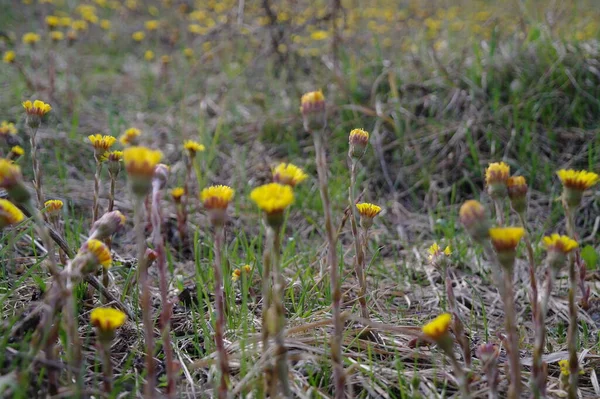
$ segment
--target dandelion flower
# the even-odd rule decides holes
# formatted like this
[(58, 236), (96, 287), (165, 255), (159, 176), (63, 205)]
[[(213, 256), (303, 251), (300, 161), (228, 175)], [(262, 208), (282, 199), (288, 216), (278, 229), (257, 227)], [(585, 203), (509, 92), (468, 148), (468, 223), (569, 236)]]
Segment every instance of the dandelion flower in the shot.
[(71, 26), (72, 30), (76, 32), (85, 31), (88, 29), (88, 25), (87, 21), (83, 20), (76, 20), (72, 22)]
[(272, 169), (273, 177), (274, 182), (294, 187), (298, 184), (305, 180), (308, 176), (302, 169), (290, 163), (281, 163)]
[(56, 214), (60, 212), (60, 211), (63, 207), (63, 201), (59, 200), (49, 200), (44, 203), (44, 207), (48, 213), (52, 214)]
[(95, 155), (98, 160), (103, 160), (106, 153), (110, 148), (117, 140), (113, 136), (107, 135), (96, 134), (88, 136), (89, 141), (91, 142), (93, 146), (95, 151)]
[(194, 158), (198, 152), (202, 152), (205, 151), (205, 146), (195, 141), (191, 140), (185, 140), (184, 143), (184, 148), (187, 152), (190, 158)]
[(7, 226), (14, 225), (20, 222), (24, 219), (24, 215), (22, 211), (17, 207), (9, 201), (4, 199), (0, 199), (0, 230)]
[(236, 282), (237, 281), (241, 279), (242, 275), (244, 275), (248, 276), (252, 271), (252, 267), (249, 265), (245, 265), (240, 269), (235, 269), (232, 273), (232, 281)]
[(4, 121), (3, 120), (0, 124), (0, 136), (6, 136), (11, 135), (13, 136), (17, 134), (17, 130), (14, 124), (10, 122)]
[(39, 34), (31, 32), (27, 32), (29, 33), (24, 34), (22, 38), (22, 41), (24, 44), (33, 45), (37, 43), (41, 40), (41, 36)]
[(291, 186), (277, 183), (270, 183), (256, 188), (252, 190), (250, 197), (257, 205), (261, 210), (265, 212), (267, 223), (274, 228), (279, 228), (283, 222), (283, 211), (293, 203), (294, 199), (294, 195)]
[(563, 199), (569, 207), (577, 207), (581, 202), (581, 200), (584, 192), (599, 182), (600, 178), (596, 173), (583, 170), (579, 171), (562, 169), (556, 172), (563, 186)]
[(0, 188), (6, 189), (9, 195), (14, 202), (21, 204), (27, 202), (30, 198), (30, 194), (26, 187), (23, 185), (21, 170), (19, 166), (6, 159), (0, 158)]
[(486, 185), (488, 189), (488, 192), (492, 198), (497, 199), (506, 197), (507, 191), (507, 181), (509, 177), (510, 173), (510, 167), (502, 161), (498, 163), (490, 163), (486, 171), (485, 175)]
[(520, 227), (498, 227), (489, 229), (489, 235), (493, 245), (498, 255), (499, 262), (505, 267), (509, 269), (513, 267), (516, 254), (516, 248), (525, 233), (524, 229)]
[(7, 64), (10, 64), (14, 62), (16, 58), (16, 54), (14, 51), (10, 50), (8, 51), (6, 51), (3, 56), (3, 62)]
[(136, 128), (128, 128), (119, 139), (122, 145), (126, 146), (130, 145), (134, 145), (136, 144), (138, 139), (141, 134), (140, 130)]
[(112, 332), (123, 325), (126, 320), (126, 315), (122, 311), (115, 309), (102, 307), (93, 309), (90, 315), (90, 321), (92, 325), (102, 331), (107, 332)]
[(433, 340), (438, 341), (446, 336), (447, 336), (448, 331), (452, 320), (452, 316), (448, 313), (443, 313), (422, 327), (422, 332), (429, 338)]
[(78, 255), (83, 257), (86, 261), (86, 267), (87, 271), (95, 270), (93, 269), (99, 265), (106, 269), (110, 267), (112, 262), (112, 257), (109, 248), (101, 241), (97, 239), (88, 239), (82, 246), (79, 251)]
[(324, 111), (325, 107), (325, 98), (322, 91), (321, 90), (305, 93), (301, 98), (301, 105), (300, 109), (303, 115), (314, 113), (320, 113)]
[(193, 49), (189, 48), (185, 48), (183, 51), (184, 56), (189, 59), (193, 58), (194, 54), (194, 53)]
[(47, 26), (51, 29), (56, 28), (60, 23), (60, 18), (56, 16), (52, 15), (48, 15), (50, 16), (46, 16), (45, 21)]
[(204, 207), (208, 210), (211, 223), (216, 226), (221, 225), (225, 222), (226, 216), (226, 210), (229, 204), (232, 200), (235, 192), (231, 187), (223, 185), (217, 185), (215, 186), (211, 186), (203, 189), (200, 194), (200, 199), (203, 203)]
[(361, 217), (373, 218), (379, 214), (381, 212), (382, 208), (374, 204), (368, 203), (357, 203), (356, 206), (358, 210)]

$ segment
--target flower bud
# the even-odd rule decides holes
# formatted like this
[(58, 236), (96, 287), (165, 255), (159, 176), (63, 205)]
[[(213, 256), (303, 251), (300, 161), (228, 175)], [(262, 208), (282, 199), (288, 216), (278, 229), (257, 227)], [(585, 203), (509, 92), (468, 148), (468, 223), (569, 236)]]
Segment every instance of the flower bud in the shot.
[(315, 91), (304, 94), (301, 99), (301, 106), (300, 108), (303, 118), (304, 127), (306, 131), (311, 131), (314, 129), (319, 129), (323, 127), (325, 123), (326, 107), (325, 98), (321, 90)]
[(459, 216), (460, 220), (464, 227), (474, 240), (479, 242), (489, 238), (489, 228), (490, 224), (483, 206), (478, 201), (472, 200), (468, 200), (460, 207)]
[(114, 234), (120, 230), (125, 224), (126, 218), (120, 211), (116, 210), (111, 212), (106, 213), (94, 223), (90, 232), (90, 237), (99, 240), (105, 240), (109, 238)]
[(360, 159), (364, 154), (368, 145), (369, 139), (369, 133), (361, 129), (355, 129), (350, 132), (349, 139), (349, 151), (348, 155), (354, 159)]
[(521, 214), (525, 212), (527, 204), (526, 199), (528, 188), (525, 178), (522, 176), (514, 176), (507, 179), (507, 185), (508, 195), (513, 209), (516, 213)]

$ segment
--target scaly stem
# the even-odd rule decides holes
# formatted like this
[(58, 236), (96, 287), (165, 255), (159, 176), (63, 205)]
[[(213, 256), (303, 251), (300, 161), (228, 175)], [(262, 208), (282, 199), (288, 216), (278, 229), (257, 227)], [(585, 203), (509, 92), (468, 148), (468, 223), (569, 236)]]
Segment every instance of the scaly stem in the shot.
[(452, 350), (444, 350), (451, 363), (454, 371), (455, 376), (458, 380), (458, 384), (462, 399), (470, 399), (471, 397), (469, 390), (469, 386), (466, 374), (463, 369), (458, 362)]
[(505, 328), (508, 335), (509, 346), (508, 351), (510, 374), (511, 379), (508, 394), (508, 399), (516, 399), (520, 397), (521, 387), (521, 370), (519, 350), (519, 340), (516, 322), (516, 317), (515, 302), (513, 284), (513, 268), (504, 268), (504, 295), (503, 299), (505, 312)]
[(43, 206), (45, 202), (42, 186), (42, 174), (37, 157), (37, 144), (36, 137), (38, 128), (31, 128), (30, 131), (31, 157), (32, 155), (32, 166), (34, 177), (33, 185), (35, 189), (39, 207)]
[(139, 282), (141, 290), (140, 304), (141, 306), (144, 329), (146, 348), (146, 359), (147, 379), (145, 389), (145, 397), (149, 398), (153, 398), (155, 394), (155, 373), (153, 328), (150, 285), (147, 264), (147, 260), (145, 255), (146, 249), (145, 237), (144, 232), (143, 209), (144, 198), (141, 196), (137, 196), (134, 210), (138, 265), (139, 277)]
[(446, 265), (444, 268), (445, 270), (445, 283), (448, 302), (448, 307), (450, 311), (454, 316), (453, 328), (457, 340), (463, 352), (464, 363), (467, 368), (471, 366), (471, 355), (470, 342), (465, 332), (464, 327), (453, 289), (453, 283), (450, 271), (450, 267)]
[[(269, 349), (268, 312), (270, 308), (272, 299), (271, 292), (272, 283), (271, 268), (273, 239), (273, 230), (267, 226), (266, 231), (265, 244), (263, 256), (262, 294), (262, 305), (261, 326), (262, 344), (262, 353), (264, 357)], [(264, 382), (260, 388), (264, 391), (268, 391), (269, 387), (271, 387), (273, 382), (273, 371), (272, 366), (268, 364), (265, 370), (264, 377)]]
[(116, 185), (116, 176), (112, 173), (110, 173), (110, 184), (109, 199), (108, 208), (107, 212), (112, 212), (114, 209), (115, 189)]
[(495, 206), (496, 216), (498, 226), (500, 227), (504, 226), (504, 212), (501, 201), (497, 199), (493, 200)]
[(110, 354), (111, 341), (107, 342), (98, 342), (99, 347), (101, 354), (103, 365), (103, 384), (104, 392), (108, 394), (112, 394), (112, 381), (113, 375), (112, 364)]
[(176, 375), (175, 364), (173, 358), (173, 352), (170, 340), (170, 331), (171, 303), (168, 297), (168, 278), (166, 256), (165, 246), (163, 236), (161, 232), (162, 221), (161, 208), (161, 195), (160, 184), (153, 183), (153, 190), (152, 213), (151, 217), (152, 225), (152, 233), (154, 248), (157, 253), (157, 267), (159, 274), (159, 284), (162, 306), (160, 320), (163, 349), (165, 356), (167, 376), (167, 398), (174, 398), (176, 391)]
[(94, 177), (94, 189), (93, 204), (92, 225), (98, 218), (98, 212), (99, 190), (101, 175), (102, 164), (96, 155), (96, 169)]
[[(577, 399), (577, 391), (579, 368), (577, 353), (578, 328), (577, 323), (577, 309), (575, 301), (575, 295), (577, 287), (577, 282), (575, 264), (575, 260), (576, 254), (569, 254), (569, 291), (568, 296), (569, 324), (567, 337), (569, 357), (569, 365), (570, 369), (569, 380), (568, 399)], [(563, 205), (567, 219), (567, 229), (568, 233), (573, 239), (577, 240), (577, 235), (575, 229), (573, 210), (563, 200)]]
[[(357, 227), (358, 219), (355, 201), (356, 171), (356, 160), (350, 158), (349, 162), (351, 163), (350, 170), (349, 204), (351, 211), (351, 229), (355, 245), (355, 251), (356, 255), (355, 262), (355, 272), (359, 285), (358, 299), (361, 310), (361, 316), (369, 321), (370, 317), (366, 299), (366, 293), (367, 291), (365, 275), (365, 250)], [(364, 244), (366, 248), (366, 235), (365, 233)]]
[(284, 397), (287, 398), (292, 398), (292, 393), (289, 384), (289, 379), (287, 359), (287, 350), (285, 346), (285, 310), (283, 301), (284, 295), (284, 282), (281, 273), (281, 228), (273, 228), (273, 257), (272, 255), (273, 262), (272, 268), (273, 274), (273, 301), (277, 316), (277, 328), (275, 338), (276, 350), (275, 348), (277, 374), (280, 381)]
[(331, 338), (331, 354), (335, 388), (335, 398), (340, 399), (345, 397), (345, 374), (342, 362), (342, 351), (343, 325), (341, 314), (341, 288), (338, 273), (338, 262), (336, 250), (336, 236), (333, 224), (328, 189), (328, 181), (325, 149), (322, 142), (324, 132), (312, 132), (315, 144), (316, 158), (316, 163), (319, 181), (319, 186), (324, 213), (326, 233), (328, 246), (328, 261), (330, 277), (330, 287), (332, 295), (332, 308), (334, 327), (334, 332)]
[(218, 389), (218, 398), (223, 399), (227, 398), (229, 371), (228, 356), (224, 344), (225, 317), (224, 298), (223, 284), (222, 265), (222, 250), (224, 238), (224, 227), (221, 225), (215, 227), (214, 237), (215, 249), (214, 275), (215, 279), (215, 305), (216, 311), (215, 334), (215, 343), (217, 351), (220, 374), (220, 381)]
[(547, 270), (546, 283), (537, 307), (536, 319), (534, 320), (534, 324), (536, 333), (535, 337), (533, 355), (533, 364), (532, 389), (535, 398), (546, 397), (546, 376), (543, 369), (543, 358), (546, 336), (545, 318), (547, 313), (548, 305), (556, 272), (550, 264)]
[(525, 232), (524, 240), (526, 245), (528, 262), (529, 264), (529, 273), (531, 290), (530, 295), (530, 300), (532, 308), (532, 317), (535, 324), (537, 312), (538, 286), (536, 279), (536, 268), (533, 248), (529, 234), (528, 226), (523, 213), (518, 213), (519, 220), (522, 227), (524, 228)]

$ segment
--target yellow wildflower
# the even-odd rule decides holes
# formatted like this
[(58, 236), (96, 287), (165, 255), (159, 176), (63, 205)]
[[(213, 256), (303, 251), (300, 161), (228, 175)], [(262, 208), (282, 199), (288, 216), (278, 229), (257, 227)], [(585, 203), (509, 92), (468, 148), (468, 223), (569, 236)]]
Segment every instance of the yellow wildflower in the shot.
[(318, 30), (313, 32), (312, 32), (310, 36), (312, 40), (319, 41), (326, 40), (330, 36), (329, 32), (322, 30)]
[(526, 207), (526, 196), (528, 189), (527, 185), (526, 180), (523, 176), (514, 176), (507, 179), (507, 190), (510, 201), (512, 206), (514, 210), (518, 213), (524, 212)]
[(48, 15), (50, 16), (46, 16), (45, 21), (47, 26), (52, 29), (58, 26), (60, 22), (60, 21), (59, 17), (52, 15)]
[(63, 27), (70, 27), (72, 23), (72, 19), (70, 17), (64, 16), (66, 17), (60, 17), (59, 24)]
[(152, 61), (154, 59), (155, 55), (153, 51), (151, 50), (146, 50), (144, 54), (144, 57), (146, 61)]
[(243, 274), (247, 276), (248, 275), (252, 272), (252, 267), (249, 265), (245, 265), (240, 269), (235, 269), (232, 273), (232, 281), (236, 282), (236, 281), (240, 280)]
[(16, 53), (14, 51), (10, 50), (8, 51), (6, 51), (3, 56), (3, 62), (9, 64), (13, 63), (14, 62), (16, 57)]
[(134, 145), (137, 141), (138, 137), (141, 135), (141, 131), (139, 129), (135, 128), (128, 128), (123, 134), (120, 138), (119, 140), (123, 146), (132, 145)]
[(91, 142), (93, 146), (95, 151), (95, 155), (98, 160), (103, 160), (106, 153), (110, 148), (117, 140), (113, 136), (107, 135), (96, 134), (88, 136), (89, 141)]
[(102, 241), (95, 239), (88, 239), (82, 246), (79, 252), (80, 255), (87, 254), (91, 254), (93, 257), (92, 266), (96, 265), (100, 265), (106, 269), (111, 266), (112, 258), (109, 248)]
[(41, 40), (41, 36), (39, 34), (31, 32), (27, 32), (29, 33), (24, 34), (22, 38), (22, 42), (25, 44), (32, 45), (37, 43)]
[(116, 309), (110, 308), (101, 308), (103, 307), (93, 309), (90, 315), (90, 321), (93, 326), (101, 330), (111, 332), (122, 326), (126, 320), (126, 315), (121, 311)]
[(8, 158), (12, 160), (16, 159), (23, 155), (24, 155), (24, 149), (21, 147), (17, 145), (12, 147), (8, 155)]
[(507, 193), (507, 181), (509, 177), (510, 171), (510, 167), (503, 162), (498, 163), (491, 163), (486, 170), (486, 174), (485, 178), (488, 191), (491, 197), (495, 199), (504, 198)]
[(361, 217), (369, 218), (371, 219), (378, 215), (381, 212), (382, 208), (377, 205), (369, 203), (360, 203), (356, 204), (356, 208), (357, 208)]
[(191, 59), (194, 55), (194, 53), (193, 49), (189, 48), (185, 48), (183, 51), (184, 56), (189, 59), (190, 57)]
[(450, 246), (446, 246), (444, 250), (442, 250), (440, 246), (436, 243), (433, 243), (429, 248), (428, 250), (429, 254), (429, 259), (433, 261), (434, 260), (439, 257), (443, 255), (447, 257), (451, 255), (452, 253)]
[(160, 24), (158, 20), (147, 20), (144, 25), (146, 30), (151, 31), (157, 30), (158, 29)]
[(171, 61), (171, 56), (169, 55), (162, 55), (160, 60), (162, 64), (169, 64)]
[(14, 124), (15, 123), (8, 122), (3, 120), (0, 124), (0, 136), (16, 135), (17, 134), (17, 130)]
[(0, 187), (4, 188), (9, 189), (22, 179), (20, 167), (5, 159), (0, 158)]
[(300, 109), (303, 115), (310, 113), (323, 111), (325, 107), (325, 98), (321, 90), (315, 91), (306, 93), (302, 96), (301, 101), (301, 105)]
[(435, 319), (426, 324), (422, 328), (422, 332), (429, 338), (433, 340), (437, 341), (446, 336), (448, 332), (452, 320), (452, 316), (448, 313), (443, 313), (435, 318)]
[(191, 140), (185, 140), (184, 143), (184, 148), (188, 153), (188, 155), (192, 158), (194, 158), (197, 152), (201, 152), (205, 151), (205, 146), (195, 141)]
[(50, 112), (52, 108), (49, 104), (43, 102), (39, 100), (32, 101), (28, 100), (22, 103), (22, 104), (25, 109), (26, 113), (29, 115), (43, 116)]
[(268, 214), (282, 213), (287, 207), (291, 205), (294, 200), (294, 196), (292, 188), (290, 186), (277, 183), (272, 183), (260, 186), (252, 190), (250, 197), (258, 206), (262, 210)]
[(63, 32), (59, 31), (52, 31), (50, 34), (51, 39), (56, 42), (60, 41), (64, 39), (64, 35)]
[(574, 249), (578, 247), (578, 243), (574, 240), (567, 236), (563, 235), (555, 234), (551, 234), (553, 235), (543, 237), (543, 243), (548, 250), (556, 250), (566, 254), (570, 252)]
[(563, 185), (567, 188), (581, 191), (585, 191), (595, 185), (599, 181), (599, 177), (597, 173), (590, 172), (583, 170), (579, 171), (571, 170), (566, 170), (562, 169), (557, 172), (558, 176)]
[(123, 156), (126, 170), (131, 176), (143, 176), (152, 177), (154, 173), (155, 168), (162, 158), (162, 153), (157, 150), (152, 150), (145, 147), (138, 146), (126, 148), (123, 152)]
[(0, 230), (5, 227), (16, 224), (20, 222), (24, 219), (24, 215), (21, 210), (9, 201), (4, 199), (0, 199)]
[(369, 138), (369, 133), (364, 130), (360, 129), (353, 129), (349, 135), (349, 140), (350, 148), (349, 153), (351, 157), (361, 157), (364, 153), (368, 144)]
[(290, 163), (281, 163), (275, 167), (272, 172), (274, 182), (294, 187), (303, 181), (308, 177), (302, 169)]
[(134, 41), (141, 42), (145, 37), (145, 33), (142, 31), (137, 31), (132, 34), (132, 38)]
[(88, 25), (87, 21), (83, 20), (76, 20), (72, 22), (71, 28), (76, 32), (81, 31), (85, 31), (88, 29)]
[(223, 185), (215, 185), (203, 189), (200, 194), (200, 198), (203, 203), (205, 208), (210, 209), (226, 209), (233, 198), (235, 192), (231, 187)]
[(104, 30), (110, 30), (111, 26), (111, 21), (106, 19), (104, 19), (100, 21), (100, 27)]
[(467, 231), (476, 241), (486, 239), (489, 235), (489, 222), (486, 216), (484, 207), (476, 200), (467, 200), (461, 207), (459, 213), (459, 219)]
[(500, 252), (505, 251), (513, 251), (517, 246), (519, 242), (525, 233), (524, 229), (520, 227), (499, 227), (495, 228), (491, 228), (489, 232), (492, 243), (496, 249), (496, 250)]
[(182, 197), (185, 193), (185, 189), (182, 187), (177, 187), (171, 190), (171, 195), (173, 199), (176, 203), (179, 203), (180, 202)]
[(44, 203), (44, 209), (48, 212), (52, 214), (58, 213), (63, 207), (63, 201), (59, 200), (49, 200)]

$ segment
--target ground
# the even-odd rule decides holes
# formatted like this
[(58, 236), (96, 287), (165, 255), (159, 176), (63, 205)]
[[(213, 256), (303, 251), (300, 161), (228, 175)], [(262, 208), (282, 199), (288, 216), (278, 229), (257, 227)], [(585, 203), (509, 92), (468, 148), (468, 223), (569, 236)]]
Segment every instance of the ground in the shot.
[[(331, 295), (325, 266), (327, 250), (312, 138), (303, 127), (299, 98), (307, 91), (322, 89), (327, 101), (326, 146), (334, 224), (339, 230), (338, 252), (341, 268), (343, 309), (349, 317), (344, 335), (344, 365), (355, 397), (426, 398), (457, 396), (457, 380), (438, 348), (414, 340), (423, 324), (448, 308), (443, 273), (429, 262), (427, 249), (434, 241), (452, 248), (450, 260), (454, 291), (473, 351), (484, 342), (500, 343), (504, 328), (504, 310), (482, 248), (465, 233), (458, 220), (458, 209), (465, 200), (478, 199), (492, 211), (493, 205), (484, 188), (485, 169), (490, 162), (506, 161), (513, 174), (525, 176), (529, 186), (527, 219), (540, 281), (547, 266), (541, 236), (565, 230), (557, 168), (597, 170), (600, 160), (600, 80), (599, 7), (594, 1), (563, 2), (527, 1), (504, 7), (487, 1), (372, 1), (368, 7), (355, 0), (330, 1), (102, 1), (75, 3), (58, 0), (12, 2), (0, 3), (0, 53), (15, 52), (15, 60), (0, 64), (0, 119), (15, 123), (18, 133), (1, 146), (4, 155), (16, 142), (26, 149), (20, 164), (28, 184), (32, 178), (30, 148), (22, 101), (40, 99), (53, 105), (37, 133), (45, 196), (64, 201), (60, 229), (70, 249), (78, 249), (87, 237), (91, 222), (95, 160), (87, 135), (101, 133), (118, 137), (131, 126), (142, 130), (141, 143), (161, 150), (171, 173), (162, 206), (170, 276), (169, 295), (176, 302), (171, 323), (175, 357), (179, 362), (178, 397), (210, 397), (217, 377), (214, 340), (213, 237), (204, 209), (196, 198), (191, 203), (189, 230), (194, 233), (184, 249), (177, 233), (176, 212), (168, 190), (183, 184), (186, 169), (182, 141), (194, 139), (207, 147), (198, 157), (193, 192), (211, 184), (226, 184), (237, 190), (226, 227), (225, 286), (227, 309), (226, 339), (232, 370), (231, 390), (246, 397), (259, 386), (253, 375), (260, 374), (261, 278), (265, 228), (248, 194), (255, 187), (271, 180), (271, 166), (286, 161), (302, 167), (310, 177), (295, 188), (295, 202), (286, 217), (282, 255), (292, 391), (300, 397), (330, 397), (333, 391), (328, 339), (331, 333)], [(57, 365), (27, 356), (36, 323), (13, 330), (40, 302), (52, 282), (39, 251), (43, 248), (30, 223), (2, 231), (0, 290), (2, 325), (0, 389), (14, 397), (45, 397), (48, 368), (59, 368), (64, 396), (73, 394), (64, 352), (69, 344), (61, 331)], [(115, 206), (128, 218), (126, 227), (113, 239), (109, 289), (135, 315), (118, 332), (112, 347), (115, 381), (112, 397), (139, 397), (145, 377), (144, 348), (137, 289), (123, 293), (136, 274), (133, 204), (124, 171), (118, 177)], [(600, 368), (600, 273), (594, 257), (598, 246), (599, 202), (592, 189), (575, 216), (582, 249), (586, 246), (587, 280), (593, 297), (589, 309), (579, 309), (580, 396), (600, 397), (596, 370)], [(368, 303), (378, 340), (364, 333), (365, 320), (359, 320), (353, 240), (348, 221), (348, 133), (356, 127), (370, 131), (370, 144), (359, 164), (357, 182), (362, 201), (377, 203), (384, 209), (370, 231), (367, 254)], [(559, 385), (559, 360), (567, 358), (567, 276), (564, 270), (551, 297), (547, 324), (548, 392), (553, 398), (566, 395)], [(101, 388), (101, 365), (88, 313), (101, 302), (94, 289), (83, 283), (76, 291), (85, 364), (85, 393), (97, 396)], [(524, 385), (529, 377), (534, 336), (527, 257), (521, 244), (514, 274)], [(472, 395), (487, 398), (487, 381), (476, 356), (470, 367)], [(230, 279), (231, 271), (247, 264), (254, 268), (247, 287)], [(150, 269), (156, 318), (161, 308), (156, 267)], [(100, 209), (107, 209), (109, 175), (104, 169), (100, 187)], [(500, 350), (500, 388), (503, 396), (507, 388), (504, 349)], [(68, 26), (48, 27), (48, 15), (73, 18)], [(158, 348), (159, 380), (165, 384), (163, 352)], [(23, 43), (26, 32), (41, 34), (37, 44)], [(507, 223), (519, 224), (506, 202)], [(50, 30), (64, 32), (64, 39), (52, 41)], [(145, 32), (141, 41), (134, 40), (134, 32)], [(157, 20), (157, 30), (146, 23)]]

